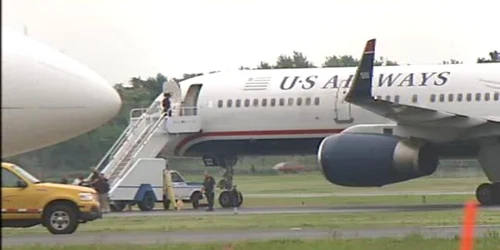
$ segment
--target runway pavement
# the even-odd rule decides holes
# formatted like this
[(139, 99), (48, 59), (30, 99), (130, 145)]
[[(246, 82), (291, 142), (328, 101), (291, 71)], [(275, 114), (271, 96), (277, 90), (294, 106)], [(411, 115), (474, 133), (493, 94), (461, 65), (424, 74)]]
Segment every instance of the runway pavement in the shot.
[[(110, 244), (151, 244), (174, 243), (188, 242), (192, 243), (197, 242), (221, 242), (249, 240), (290, 239), (290, 238), (299, 239), (343, 238), (367, 238), (390, 237), (402, 237), (417, 233), (425, 237), (449, 238), (459, 236), (461, 232), (461, 227), (422, 227), (420, 228), (395, 228), (373, 229), (343, 230), (324, 230), (296, 229), (273, 231), (241, 231), (219, 232), (138, 232), (116, 233), (76, 233), (72, 235), (57, 236), (51, 235), (41, 235), (7, 236), (2, 236), (2, 247), (21, 245), (31, 245), (35, 244), (46, 245), (86, 245), (97, 244), (101, 245)], [(500, 231), (500, 225), (498, 226), (478, 226), (476, 229), (476, 237), (482, 237), (491, 230)]]
[[(147, 244), (177, 242), (213, 242), (243, 240), (262, 240), (280, 238), (291, 238), (312, 239), (332, 237), (350, 238), (402, 237), (414, 233), (418, 233), (426, 237), (454, 237), (460, 234), (460, 227), (452, 226), (443, 226), (441, 227), (399, 228), (344, 230), (325, 230), (295, 229), (272, 231), (243, 231), (235, 230), (228, 232), (129, 232), (97, 233), (77, 232), (72, 235), (52, 235), (48, 233), (41, 235), (2, 235), (2, 246), (27, 245), (37, 244), (48, 245), (58, 245), (62, 244), (73, 245), (106, 244)], [(240, 214), (262, 214), (285, 213), (340, 213), (363, 212), (387, 212), (404, 211), (411, 212), (424, 211), (457, 210), (462, 209), (464, 205), (456, 204), (446, 204), (442, 205), (372, 206), (315, 207), (273, 208), (240, 208)], [(188, 216), (208, 214), (232, 214), (232, 209), (219, 209), (213, 212), (207, 212), (203, 210), (165, 211), (139, 212), (126, 212), (106, 214), (106, 217), (163, 216)], [(500, 231), (500, 225), (486, 225), (476, 227), (476, 233), (479, 238), (490, 230)], [(500, 207), (485, 207), (480, 210), (495, 210), (500, 212)]]
[[(463, 204), (437, 204), (427, 205), (424, 204), (420, 205), (370, 205), (330, 206), (332, 207), (324, 206), (284, 207), (262, 207), (242, 208), (238, 209), (240, 214), (277, 214), (324, 213), (348, 213), (371, 212), (406, 212), (431, 211), (454, 210), (459, 210), (463, 208)], [(202, 209), (196, 210), (188, 209), (190, 210), (176, 211), (169, 211), (159, 210), (147, 212), (139, 211), (122, 212), (106, 214), (105, 217), (125, 217), (148, 216), (188, 216), (210, 214), (214, 214), (223, 215), (232, 213), (232, 209), (216, 209), (212, 212), (207, 212)], [(496, 210), (500, 212), (500, 207), (484, 207), (480, 210)]]

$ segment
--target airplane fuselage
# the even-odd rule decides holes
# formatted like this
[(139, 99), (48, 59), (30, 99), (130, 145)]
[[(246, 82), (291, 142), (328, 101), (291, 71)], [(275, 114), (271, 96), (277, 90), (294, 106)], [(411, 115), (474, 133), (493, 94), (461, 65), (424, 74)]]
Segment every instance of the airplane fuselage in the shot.
[[(216, 73), (198, 77), (181, 82), (181, 86), (184, 106), (197, 106), (197, 115), (201, 116), (203, 121), (203, 132), (195, 135), (181, 136), (169, 142), (162, 154), (166, 156), (173, 155), (198, 156), (208, 154), (235, 155), (266, 155), (315, 154), (322, 139), (354, 125), (363, 124), (393, 124), (393, 121), (343, 101), (355, 73), (356, 67), (341, 68), (251, 70)], [(382, 99), (415, 106), (426, 107), (465, 116), (488, 119), (500, 120), (500, 64), (475, 64), (470, 65), (394, 66), (378, 67), (374, 68), (374, 95)], [(460, 127), (451, 127), (436, 130), (436, 136), (443, 136), (443, 144), (452, 148), (442, 147), (451, 156), (473, 156), (477, 149), (473, 144), (460, 142)], [(500, 131), (494, 129), (487, 133), (499, 135)], [(162, 100), (160, 95), (156, 101)]]

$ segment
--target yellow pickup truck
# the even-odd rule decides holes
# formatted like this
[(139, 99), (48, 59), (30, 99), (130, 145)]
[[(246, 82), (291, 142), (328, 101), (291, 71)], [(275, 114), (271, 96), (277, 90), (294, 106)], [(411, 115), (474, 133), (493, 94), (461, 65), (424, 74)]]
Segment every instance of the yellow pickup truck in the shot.
[(101, 218), (99, 204), (95, 190), (86, 187), (71, 185), (51, 183), (43, 183), (33, 176), (15, 164), (7, 163), (2, 163), (2, 176), (1, 221), (2, 227), (12, 227), (21, 228), (32, 227), (40, 224), (47, 228), (47, 230), (53, 234), (71, 234), (75, 232), (79, 224), (88, 222)]

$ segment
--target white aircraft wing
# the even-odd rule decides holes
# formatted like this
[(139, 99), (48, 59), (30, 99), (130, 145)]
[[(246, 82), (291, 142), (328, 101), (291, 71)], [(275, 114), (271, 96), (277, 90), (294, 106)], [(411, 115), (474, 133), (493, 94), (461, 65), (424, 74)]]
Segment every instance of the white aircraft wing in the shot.
[(392, 120), (399, 124), (423, 127), (446, 127), (465, 128), (472, 127), (490, 122), (499, 124), (500, 120), (498, 117), (491, 117), (477, 118), (446, 112), (431, 109), (427, 108), (401, 104), (374, 98), (372, 94), (372, 82), (375, 53), (375, 48), (376, 40), (372, 39), (367, 42), (359, 65), (356, 72), (353, 82), (348, 92), (345, 97), (345, 101), (361, 107), (374, 113)]

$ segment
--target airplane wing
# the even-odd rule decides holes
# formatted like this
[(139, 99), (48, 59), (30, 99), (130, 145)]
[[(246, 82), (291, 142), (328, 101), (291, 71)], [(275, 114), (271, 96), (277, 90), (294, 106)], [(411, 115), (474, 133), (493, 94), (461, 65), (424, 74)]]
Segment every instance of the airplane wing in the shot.
[(372, 82), (375, 53), (376, 38), (367, 42), (359, 65), (356, 72), (353, 82), (344, 100), (374, 113), (392, 120), (399, 124), (424, 127), (444, 127), (467, 128), (476, 126), (490, 122), (499, 124), (500, 120), (496, 117), (475, 118), (453, 113), (445, 112), (427, 108), (401, 104), (374, 98), (372, 94)]

